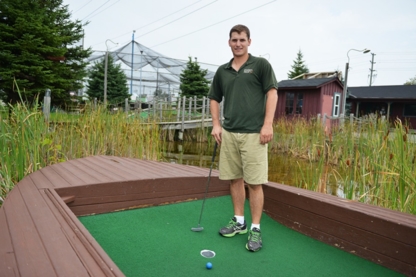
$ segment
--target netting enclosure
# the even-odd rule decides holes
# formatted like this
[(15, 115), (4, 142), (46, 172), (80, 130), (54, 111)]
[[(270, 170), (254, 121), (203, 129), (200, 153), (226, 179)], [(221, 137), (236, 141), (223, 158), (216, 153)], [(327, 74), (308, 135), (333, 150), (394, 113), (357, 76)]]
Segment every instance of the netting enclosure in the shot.
[[(107, 52), (113, 57), (115, 62), (122, 64), (122, 67), (126, 74), (129, 84), (129, 90), (132, 95), (132, 100), (137, 97), (151, 101), (156, 91), (171, 100), (179, 95), (180, 75), (186, 67), (188, 60), (181, 60), (168, 57), (161, 54), (135, 41), (131, 42), (115, 50)], [(201, 69), (208, 70), (205, 79), (212, 80), (218, 66), (199, 62)], [(90, 62), (97, 61), (105, 57), (105, 51), (95, 51), (89, 59)], [(191, 60), (195, 61), (196, 57)]]

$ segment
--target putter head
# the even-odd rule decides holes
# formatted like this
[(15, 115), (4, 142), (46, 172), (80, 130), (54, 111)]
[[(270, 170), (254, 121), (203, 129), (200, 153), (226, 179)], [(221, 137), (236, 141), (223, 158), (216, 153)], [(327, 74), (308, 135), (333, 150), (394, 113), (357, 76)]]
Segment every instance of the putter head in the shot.
[(196, 232), (204, 231), (202, 230), (205, 229), (201, 226), (197, 226), (199, 227), (195, 227), (191, 228), (191, 231)]

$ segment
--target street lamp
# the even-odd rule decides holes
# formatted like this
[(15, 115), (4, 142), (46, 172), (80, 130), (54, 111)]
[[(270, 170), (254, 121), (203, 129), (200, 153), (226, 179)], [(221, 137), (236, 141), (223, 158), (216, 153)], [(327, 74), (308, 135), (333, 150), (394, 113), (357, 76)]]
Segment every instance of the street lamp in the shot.
[(347, 89), (347, 83), (348, 79), (349, 63), (350, 59), (349, 56), (349, 52), (352, 51), (362, 52), (364, 55), (372, 50), (367, 49), (359, 50), (355, 49), (351, 49), (347, 52), (348, 62), (346, 63), (345, 76), (344, 86), (343, 99), (343, 108), (342, 112), (345, 118), (346, 114), (346, 107)]
[(116, 43), (109, 39), (107, 39), (105, 43), (106, 45), (105, 65), (104, 74), (104, 106), (106, 106), (107, 102), (107, 79), (108, 61), (108, 55), (109, 49), (107, 43), (109, 41), (113, 43), (114, 44), (118, 45), (118, 43)]

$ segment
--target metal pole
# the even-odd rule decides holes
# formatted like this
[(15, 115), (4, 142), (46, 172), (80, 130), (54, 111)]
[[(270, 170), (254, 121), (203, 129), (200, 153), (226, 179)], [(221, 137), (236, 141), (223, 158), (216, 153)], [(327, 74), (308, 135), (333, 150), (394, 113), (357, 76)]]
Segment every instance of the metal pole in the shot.
[(361, 53), (365, 54), (371, 51), (370, 50), (365, 48), (366, 49), (360, 50), (354, 49), (350, 49), (347, 53), (348, 62), (346, 64), (345, 80), (344, 85), (343, 105), (343, 109), (342, 112), (345, 117), (346, 115), (346, 101), (348, 90), (348, 80), (349, 62), (350, 58), (349, 57), (349, 52), (352, 51), (363, 52)]
[(108, 63), (108, 55), (109, 49), (107, 43), (109, 41), (117, 45), (119, 44), (117, 43), (116, 43), (109, 39), (107, 39), (105, 43), (106, 45), (105, 65), (104, 74), (104, 97), (103, 102), (104, 100), (104, 106), (108, 105), (107, 104), (107, 87)]
[(107, 49), (105, 57), (105, 61), (104, 78), (104, 97), (103, 102), (104, 100), (104, 105), (106, 108), (107, 102), (107, 79), (108, 63), (108, 46)]
[(346, 106), (347, 90), (348, 73), (349, 67), (349, 62), (346, 63), (345, 74), (344, 86), (343, 95), (343, 107), (342, 112), (343, 116), (346, 116)]
[(373, 71), (373, 66), (375, 62), (374, 63), (374, 58), (375, 54), (373, 53), (371, 53), (372, 57), (371, 65), (370, 74), (370, 79), (369, 86), (372, 86), (372, 81), (373, 73), (374, 69)]
[(140, 93), (140, 98), (142, 95), (142, 69), (143, 67), (142, 62), (143, 52), (141, 49), (140, 53), (141, 53), (140, 70), (140, 91), (139, 89)]
[(134, 38), (135, 30), (133, 30), (132, 39), (132, 49), (131, 66), (131, 72), (130, 89), (130, 95), (134, 94), (133, 93), (132, 91), (133, 83), (132, 85), (133, 79), (133, 70), (134, 54)]

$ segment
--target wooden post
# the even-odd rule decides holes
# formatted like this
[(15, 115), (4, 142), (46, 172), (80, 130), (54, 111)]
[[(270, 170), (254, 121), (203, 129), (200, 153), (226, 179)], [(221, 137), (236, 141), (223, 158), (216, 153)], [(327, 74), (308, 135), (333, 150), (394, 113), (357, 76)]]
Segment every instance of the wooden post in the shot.
[(183, 99), (183, 104), (182, 117), (181, 132), (179, 132), (179, 139), (182, 140), (183, 140), (184, 125), (185, 117), (185, 110), (186, 96), (184, 96)]
[(198, 97), (194, 96), (194, 110), (195, 116), (197, 113), (197, 98)]
[(188, 120), (191, 120), (192, 104), (192, 99), (190, 96), (189, 101), (189, 107), (188, 111), (189, 109)]
[(44, 98), (43, 109), (44, 117), (46, 122), (49, 122), (50, 115), (50, 111), (51, 95), (50, 97), (51, 92), (50, 89), (46, 89), (46, 90)]
[(179, 97), (178, 96), (178, 100), (177, 113), (177, 120), (178, 122), (180, 118), (181, 108), (181, 100), (183, 100)]
[(202, 114), (201, 121), (201, 125), (204, 131), (205, 123), (204, 125), (205, 113), (205, 101), (206, 97), (204, 95), (202, 103)]
[(127, 117), (129, 110), (129, 101), (128, 100), (130, 99), (126, 98), (125, 99), (125, 112)]

